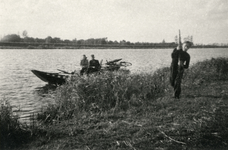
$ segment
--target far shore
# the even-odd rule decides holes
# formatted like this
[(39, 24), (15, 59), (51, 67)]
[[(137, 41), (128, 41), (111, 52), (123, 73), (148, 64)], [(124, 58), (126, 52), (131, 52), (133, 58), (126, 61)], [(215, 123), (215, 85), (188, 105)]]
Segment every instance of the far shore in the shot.
[[(28, 45), (30, 46), (23, 46), (25, 47), (17, 46), (0, 46), (0, 49), (172, 49), (176, 46), (172, 47), (166, 46), (139, 46), (141, 45), (135, 46), (117, 46), (85, 46), (87, 45), (80, 46), (82, 45), (74, 46), (64, 46), (60, 47), (50, 46), (42, 46), (44, 47), (38, 46), (32, 46)], [(198, 49), (205, 48), (228, 48), (228, 46), (214, 46), (206, 45), (204, 46), (194, 46), (191, 48), (200, 48)]]

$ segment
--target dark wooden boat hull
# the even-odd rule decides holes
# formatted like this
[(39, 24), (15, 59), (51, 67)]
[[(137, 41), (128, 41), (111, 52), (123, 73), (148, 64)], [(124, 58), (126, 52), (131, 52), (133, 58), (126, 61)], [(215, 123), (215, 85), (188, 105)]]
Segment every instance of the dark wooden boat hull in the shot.
[(69, 75), (65, 75), (57, 73), (51, 73), (35, 70), (31, 70), (36, 76), (42, 80), (42, 81), (47, 82), (50, 84), (61, 85), (65, 83), (67, 78), (69, 77)]

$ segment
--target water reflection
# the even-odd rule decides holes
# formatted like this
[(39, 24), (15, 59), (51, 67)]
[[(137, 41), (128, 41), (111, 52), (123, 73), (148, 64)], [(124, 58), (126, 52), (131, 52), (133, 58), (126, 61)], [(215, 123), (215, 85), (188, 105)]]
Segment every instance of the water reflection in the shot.
[(36, 87), (33, 92), (34, 98), (36, 100), (36, 104), (32, 104), (35, 105), (35, 110), (39, 111), (44, 109), (49, 104), (53, 104), (55, 102), (54, 97), (54, 93), (57, 87), (57, 86), (52, 85), (48, 84), (45, 85), (40, 87)]
[(29, 124), (31, 123), (31, 118), (34, 118), (35, 114), (39, 113), (46, 109), (46, 107), (50, 104), (54, 104), (54, 91), (56, 90), (57, 86), (47, 84), (43, 86), (34, 87), (34, 88), (32, 91), (33, 95), (32, 99), (28, 100), (25, 104), (26, 105), (20, 106), (19, 110), (15, 109), (14, 112), (16, 112), (20, 117), (19, 121)]
[(52, 92), (56, 90), (57, 86), (49, 84), (45, 84), (47, 85), (40, 87), (36, 87), (34, 92), (40, 96), (43, 97), (47, 96), (48, 93), (49, 95), (51, 91)]

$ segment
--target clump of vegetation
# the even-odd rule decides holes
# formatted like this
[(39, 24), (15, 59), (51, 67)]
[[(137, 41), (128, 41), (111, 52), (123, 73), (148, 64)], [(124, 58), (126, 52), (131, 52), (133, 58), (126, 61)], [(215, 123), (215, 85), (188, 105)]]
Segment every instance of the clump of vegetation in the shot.
[(22, 145), (28, 141), (31, 136), (29, 130), (27, 130), (26, 126), (23, 126), (18, 120), (18, 116), (13, 114), (12, 107), (7, 100), (1, 100), (0, 103), (0, 149), (5, 149), (18, 147)]
[[(116, 110), (127, 110), (128, 108), (137, 107), (152, 101), (156, 98), (160, 96), (164, 96), (166, 93), (170, 93), (171, 89), (169, 85), (169, 67), (159, 69), (152, 74), (148, 73), (131, 74), (127, 74), (115, 72), (107, 72), (98, 76), (97, 75), (85, 76), (76, 76), (72, 77), (68, 83), (57, 88), (55, 97), (56, 99), (56, 105), (48, 108), (46, 112), (48, 114), (48, 118), (40, 117), (45, 119), (46, 121), (55, 119), (65, 118), (67, 119), (75, 113), (82, 111), (103, 112), (111, 109)], [(207, 60), (203, 62), (199, 62), (186, 71), (183, 81), (183, 86), (194, 87), (204, 82), (208, 82), (216, 80), (226, 80), (228, 77), (228, 61), (223, 58)]]
[(142, 105), (146, 105), (147, 102), (162, 94), (167, 90), (168, 74), (168, 68), (164, 68), (156, 71), (154, 75), (150, 74), (134, 74), (132, 75), (123, 73), (115, 72), (107, 72), (99, 75), (84, 76), (76, 76), (72, 77), (70, 81), (66, 84), (57, 88), (55, 95), (56, 101), (56, 105), (49, 107), (46, 111), (44, 117), (40, 114), (38, 118), (46, 121), (62, 119), (68, 119), (76, 113), (76, 114), (82, 111), (91, 112), (91, 113), (104, 112), (109, 110), (118, 111), (125, 111), (133, 107), (138, 107)]
[(213, 58), (209, 60), (204, 60), (206, 61), (199, 62), (193, 65), (190, 69), (186, 70), (186, 72), (184, 78), (184, 82), (187, 84), (192, 85), (190, 84), (196, 85), (205, 82), (209, 82), (217, 80), (227, 80), (228, 78), (228, 59), (226, 58), (222, 58)]

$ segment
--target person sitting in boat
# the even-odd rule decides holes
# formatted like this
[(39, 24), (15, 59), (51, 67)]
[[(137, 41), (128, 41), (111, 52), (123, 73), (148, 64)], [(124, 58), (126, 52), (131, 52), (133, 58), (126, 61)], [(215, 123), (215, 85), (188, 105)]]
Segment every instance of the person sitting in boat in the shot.
[(80, 65), (82, 68), (80, 72), (80, 75), (83, 75), (88, 69), (88, 64), (89, 66), (88, 60), (86, 56), (87, 55), (83, 55), (83, 57), (80, 63)]
[(88, 73), (87, 71), (88, 74), (91, 73), (99, 71), (101, 67), (99, 61), (95, 59), (95, 57), (96, 56), (92, 55), (91, 56), (92, 59), (90, 60), (89, 64)]

